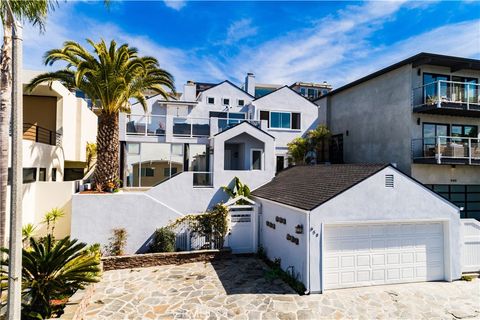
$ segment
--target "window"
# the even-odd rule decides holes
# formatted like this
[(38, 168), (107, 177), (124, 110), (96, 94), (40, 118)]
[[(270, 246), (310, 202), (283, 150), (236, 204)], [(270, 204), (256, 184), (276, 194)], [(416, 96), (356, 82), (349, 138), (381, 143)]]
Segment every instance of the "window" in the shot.
[(304, 88), (300, 88), (300, 93), (301, 95), (306, 97), (307, 96), (306, 91), (306, 89)]
[(207, 97), (207, 103), (210, 104), (214, 104), (215, 102), (215, 98), (213, 97)]
[(57, 170), (56, 168), (52, 168), (51, 173), (51, 179), (52, 181), (56, 181)]
[(164, 168), (164, 176), (167, 177), (168, 177), (177, 173), (177, 168), (173, 167), (171, 168)]
[(436, 137), (440, 136), (441, 137), (440, 141), (441, 145), (446, 143), (447, 136), (449, 136), (449, 126), (450, 125), (446, 124), (423, 123), (423, 143), (425, 148), (432, 148), (436, 146), (437, 141)]
[(270, 118), (269, 111), (260, 111), (260, 120), (266, 120), (267, 122), (267, 127), (270, 127)]
[(230, 99), (226, 98), (223, 98), (222, 100), (222, 104), (227, 106), (230, 105)]
[(301, 117), (300, 113), (280, 112), (270, 112), (270, 117), (269, 126), (270, 128), (291, 129), (297, 130), (301, 129)]
[(477, 126), (469, 125), (452, 125), (451, 128), (451, 135), (454, 137), (477, 137), (478, 133), (478, 128)]
[(127, 150), (128, 154), (136, 154), (136, 155), (140, 154), (140, 144), (138, 143), (127, 143)]
[(256, 150), (252, 149), (251, 152), (251, 170), (262, 170), (262, 150)]
[[(450, 77), (447, 75), (425, 73), (423, 74), (424, 94), (427, 99), (437, 97), (435, 96), (438, 96), (437, 90), (438, 92), (438, 85), (435, 83), (438, 81), (449, 81)], [(448, 84), (445, 82), (440, 82), (440, 96), (445, 97), (447, 96), (447, 90)]]
[(36, 181), (36, 177), (37, 169), (35, 168), (23, 168), (23, 183), (31, 183)]
[(292, 129), (301, 129), (301, 121), (300, 113), (292, 113)]
[(427, 187), (438, 193), (460, 207), (463, 207), (463, 211), (460, 212), (461, 218), (471, 218), (476, 219), (480, 221), (480, 185), (427, 185)]
[(154, 177), (155, 173), (154, 170), (155, 172), (154, 168), (150, 168), (146, 167), (148, 168), (141, 168), (141, 176), (144, 177)]
[(46, 168), (40, 168), (39, 171), (39, 181), (46, 181)]
[(308, 88), (308, 98), (316, 98), (317, 94), (315, 93), (317, 93), (315, 89), (311, 88)]
[(239, 99), (238, 102), (238, 106), (244, 106), (245, 102), (243, 99)]

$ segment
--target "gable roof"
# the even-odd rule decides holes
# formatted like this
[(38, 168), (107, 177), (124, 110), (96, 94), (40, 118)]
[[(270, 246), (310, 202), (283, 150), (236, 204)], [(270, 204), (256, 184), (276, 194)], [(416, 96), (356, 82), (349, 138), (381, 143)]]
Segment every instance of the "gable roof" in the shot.
[(254, 99), (254, 102), (262, 99), (267, 96), (275, 93), (285, 88), (289, 89), (291, 91), (297, 95), (304, 99), (313, 105), (318, 108), (318, 106), (310, 100), (302, 95), (298, 92), (291, 88), (290, 86), (286, 85), (281, 87), (280, 87), (271, 92), (268, 93), (260, 97)]
[(383, 169), (390, 166), (389, 164), (332, 164), (329, 165), (296, 166), (280, 172), (272, 181), (260, 187), (252, 192), (253, 196), (273, 201), (305, 210), (312, 210), (343, 192), (347, 190)]
[(225, 80), (217, 84), (213, 85), (202, 91), (203, 92), (207, 91), (218, 86), (219, 86), (224, 83), (227, 83), (240, 91), (245, 94), (249, 96), (254, 99), (255, 97), (250, 94), (249, 93), (245, 91), (241, 88), (228, 80)]
[(266, 135), (269, 136), (275, 140), (275, 137), (267, 132), (256, 126), (252, 124), (248, 121), (246, 120), (244, 120), (240, 122), (239, 123), (229, 127), (226, 129), (222, 131), (215, 134), (214, 136), (217, 136), (222, 134), (245, 123), (256, 129), (260, 131)]
[(456, 70), (467, 69), (480, 70), (480, 60), (460, 57), (451, 56), (429, 53), (422, 52), (418, 54), (391, 65), (345, 85), (340, 87), (325, 94), (313, 101), (317, 101), (325, 97), (331, 96), (345, 90), (394, 70), (408, 64), (413, 64), (414, 68), (424, 64), (428, 64), (449, 67)]

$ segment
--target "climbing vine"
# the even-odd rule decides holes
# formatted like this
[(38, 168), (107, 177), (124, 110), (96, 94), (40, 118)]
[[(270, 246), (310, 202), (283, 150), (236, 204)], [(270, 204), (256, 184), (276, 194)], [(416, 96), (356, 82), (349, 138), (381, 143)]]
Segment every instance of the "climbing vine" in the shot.
[(201, 236), (205, 236), (218, 242), (219, 249), (223, 247), (223, 240), (228, 232), (229, 228), (229, 219), (228, 208), (222, 204), (217, 204), (213, 209), (202, 214), (192, 214), (181, 217), (170, 223), (167, 227), (172, 230), (176, 230), (182, 228), (188, 228), (192, 232), (196, 233)]

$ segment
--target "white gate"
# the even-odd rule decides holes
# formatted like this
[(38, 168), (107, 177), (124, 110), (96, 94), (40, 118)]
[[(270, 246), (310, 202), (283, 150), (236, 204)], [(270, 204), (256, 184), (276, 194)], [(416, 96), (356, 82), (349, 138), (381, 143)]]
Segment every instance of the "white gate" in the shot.
[(480, 271), (480, 222), (474, 219), (461, 219), (461, 225), (463, 238), (462, 241), (462, 272), (476, 272)]
[[(230, 229), (224, 246), (230, 247), (233, 253), (255, 253), (257, 248), (257, 211), (258, 213), (257, 205), (250, 199), (243, 197), (238, 197), (231, 200), (225, 204), (229, 208), (230, 220)], [(237, 205), (238, 200), (243, 200), (250, 204)]]

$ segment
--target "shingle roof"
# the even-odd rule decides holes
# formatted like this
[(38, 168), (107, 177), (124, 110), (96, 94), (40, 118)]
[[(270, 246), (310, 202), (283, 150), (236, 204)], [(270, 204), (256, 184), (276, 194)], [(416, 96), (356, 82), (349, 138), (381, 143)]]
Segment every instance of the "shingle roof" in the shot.
[(332, 198), (336, 196), (379, 171), (388, 166), (388, 164), (334, 164), (330, 165), (296, 166), (281, 172), (269, 183), (253, 191), (251, 195), (306, 210), (312, 210)]

